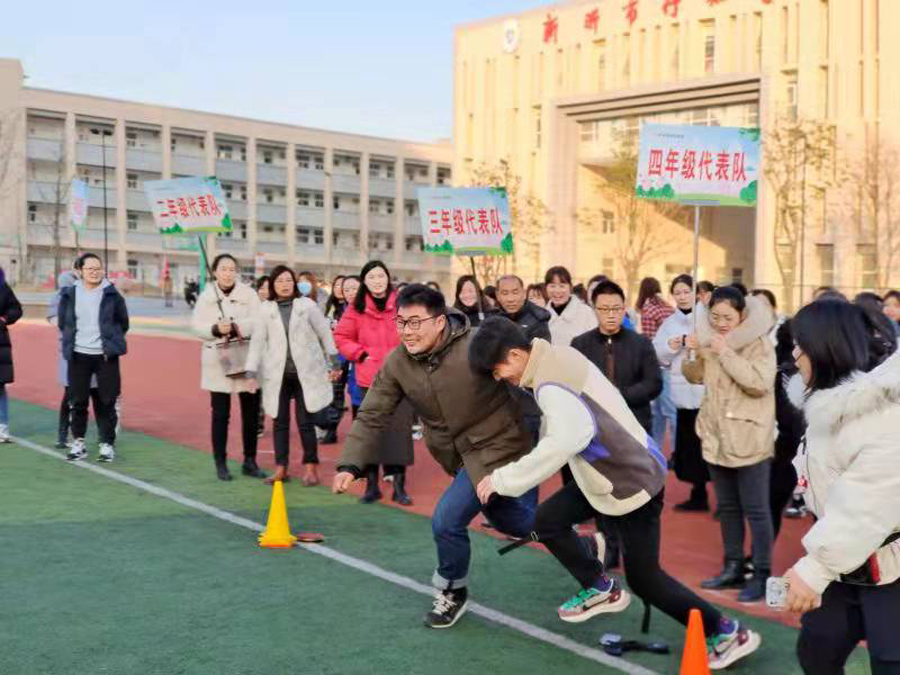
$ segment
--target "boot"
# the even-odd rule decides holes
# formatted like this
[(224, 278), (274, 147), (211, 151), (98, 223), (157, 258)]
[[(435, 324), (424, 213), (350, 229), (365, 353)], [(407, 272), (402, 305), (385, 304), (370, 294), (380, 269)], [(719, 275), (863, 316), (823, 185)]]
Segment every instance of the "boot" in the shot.
[(727, 560), (722, 572), (717, 576), (701, 582), (701, 588), (709, 590), (716, 590), (730, 588), (743, 588), (745, 583), (744, 572), (744, 560)]
[(709, 512), (709, 506), (705, 484), (698, 486), (696, 485), (692, 488), (690, 497), (687, 501), (677, 504), (673, 508), (675, 511), (686, 512)]
[(761, 570), (755, 573), (738, 595), (738, 601), (742, 603), (753, 603), (758, 602), (764, 599), (766, 594), (766, 584), (767, 580), (770, 575), (768, 570)]
[(394, 474), (392, 502), (393, 501), (404, 506), (409, 506), (413, 504), (412, 500), (405, 491), (405, 474)]
[(366, 468), (365, 474), (366, 478), (366, 487), (364, 495), (359, 499), (360, 503), (367, 504), (380, 500), (383, 497), (379, 487), (378, 474), (378, 466), (374, 465)]
[(220, 459), (216, 458), (215, 462), (216, 468), (216, 473), (219, 480), (224, 481), (231, 481), (232, 477), (228, 469), (226, 461), (224, 458)]
[(320, 442), (324, 445), (329, 445), (338, 443), (337, 429), (336, 427), (329, 427), (326, 434)]
[(260, 469), (254, 457), (245, 457), (242, 467), (242, 474), (249, 477), (258, 478), (266, 478), (267, 474)]

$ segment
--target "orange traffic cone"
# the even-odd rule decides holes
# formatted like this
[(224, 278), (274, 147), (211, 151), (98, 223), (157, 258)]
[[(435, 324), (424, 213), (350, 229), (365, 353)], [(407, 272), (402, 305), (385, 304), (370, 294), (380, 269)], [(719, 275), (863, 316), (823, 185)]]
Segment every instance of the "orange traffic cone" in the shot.
[(701, 612), (697, 609), (692, 609), (690, 613), (680, 671), (680, 675), (711, 675), (709, 665)]
[(270, 548), (290, 548), (298, 542), (311, 543), (324, 541), (324, 536), (317, 533), (300, 533), (296, 536), (291, 534), (287, 516), (283, 485), (282, 481), (275, 481), (273, 485), (273, 493), (265, 532), (259, 536), (259, 546)]

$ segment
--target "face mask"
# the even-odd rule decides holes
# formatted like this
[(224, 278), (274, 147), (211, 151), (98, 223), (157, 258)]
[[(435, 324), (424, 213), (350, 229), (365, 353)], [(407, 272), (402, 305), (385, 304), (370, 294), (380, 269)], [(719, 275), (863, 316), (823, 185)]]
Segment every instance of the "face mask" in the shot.
[(307, 281), (300, 281), (297, 283), (297, 287), (300, 294), (304, 296), (309, 296), (312, 291), (312, 286), (311, 282)]

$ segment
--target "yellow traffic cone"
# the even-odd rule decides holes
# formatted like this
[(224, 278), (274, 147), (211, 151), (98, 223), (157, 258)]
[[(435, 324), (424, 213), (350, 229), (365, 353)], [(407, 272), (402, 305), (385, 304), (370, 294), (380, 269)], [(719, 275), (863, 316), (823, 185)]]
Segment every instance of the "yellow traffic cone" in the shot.
[(259, 536), (259, 546), (270, 548), (289, 548), (296, 544), (297, 538), (291, 534), (287, 516), (283, 485), (282, 481), (275, 481), (273, 487), (273, 493), (265, 532)]

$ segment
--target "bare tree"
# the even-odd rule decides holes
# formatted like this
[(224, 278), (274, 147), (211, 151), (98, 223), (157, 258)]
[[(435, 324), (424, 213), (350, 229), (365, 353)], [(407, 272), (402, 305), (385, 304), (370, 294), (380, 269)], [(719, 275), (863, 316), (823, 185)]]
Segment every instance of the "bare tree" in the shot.
[(64, 151), (64, 142), (60, 139), (57, 155), (58, 159), (53, 164), (53, 179), (47, 187), (39, 183), (39, 190), (42, 201), (52, 203), (52, 213), (37, 219), (37, 223), (48, 230), (52, 239), (52, 249), (54, 264), (54, 282), (57, 284), (62, 267), (62, 256), (63, 248), (61, 243), (62, 229), (67, 223), (68, 212), (67, 207), (69, 197), (70, 179), (67, 173)]
[[(671, 236), (667, 236), (666, 221), (684, 225), (687, 221), (688, 210), (674, 202), (648, 200), (638, 197), (635, 190), (638, 159), (637, 155), (636, 138), (632, 135), (622, 135), (616, 142), (611, 161), (600, 168), (593, 185), (596, 193), (615, 215), (615, 253), (624, 273), (629, 298), (635, 297), (642, 273), (648, 264), (672, 252), (677, 245)], [(603, 217), (604, 208), (583, 208), (578, 215), (579, 224), (599, 230)]]
[[(506, 160), (501, 160), (498, 165), (480, 164), (470, 172), (469, 182), (472, 186), (505, 188), (509, 204), (511, 225), (514, 247), (512, 255), (498, 256), (479, 256), (474, 259), (476, 273), (483, 284), (493, 284), (501, 274), (512, 273), (517, 274), (527, 272), (534, 274), (540, 267), (542, 242), (544, 235), (555, 230), (548, 218), (549, 212), (544, 203), (534, 195), (523, 191), (521, 177), (513, 171)], [(465, 260), (466, 267), (470, 265), (469, 261)]]
[(871, 246), (875, 261), (875, 289), (882, 291), (892, 288), (896, 276), (895, 269), (900, 251), (900, 147), (881, 135), (879, 127), (867, 129), (866, 137), (861, 144), (847, 148), (845, 154), (843, 182), (850, 193), (849, 197), (857, 227), (857, 241)]
[[(788, 312), (794, 310), (799, 264), (800, 304), (804, 301), (805, 238), (810, 214), (822, 214), (822, 208), (814, 208), (816, 202), (822, 203), (826, 196), (826, 190), (834, 184), (835, 156), (835, 131), (833, 125), (820, 120), (796, 120), (789, 116), (775, 118), (763, 135), (762, 146), (764, 162), (763, 174), (771, 189), (770, 194), (774, 201), (774, 245), (776, 261), (782, 281), (784, 303)], [(819, 215), (820, 225), (824, 227), (823, 216)]]

